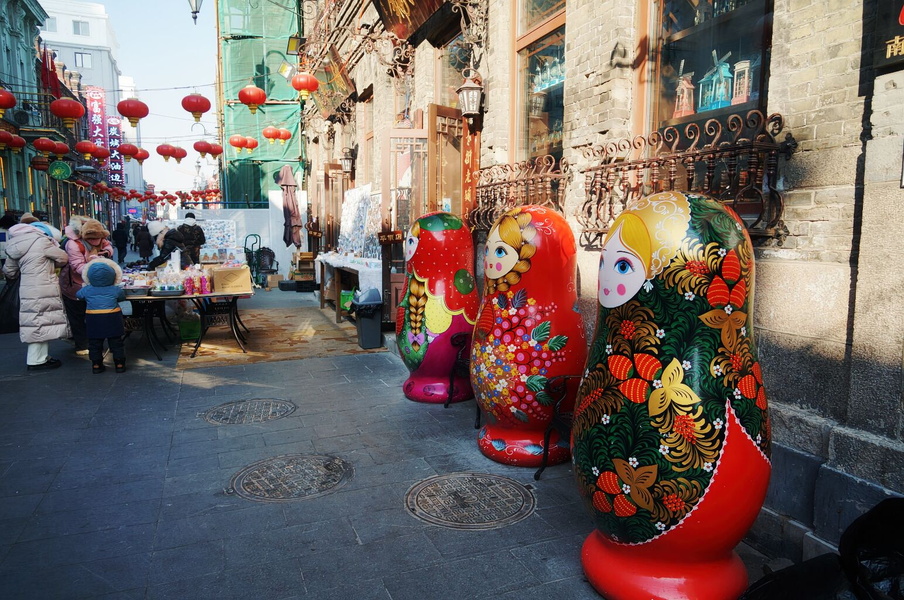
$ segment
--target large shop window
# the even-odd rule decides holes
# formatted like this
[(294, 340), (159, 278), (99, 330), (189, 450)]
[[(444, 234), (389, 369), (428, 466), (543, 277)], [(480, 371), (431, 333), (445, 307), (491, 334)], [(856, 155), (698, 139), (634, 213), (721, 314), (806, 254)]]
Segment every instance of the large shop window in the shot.
[(519, 147), (521, 156), (528, 158), (552, 154), (557, 160), (562, 158), (564, 113), (565, 49), (565, 27), (562, 26), (546, 36), (528, 45), (518, 52), (521, 91), (519, 95), (521, 120)]
[(519, 17), (519, 35), (522, 35), (531, 29), (549, 19), (565, 9), (566, 4), (565, 0), (523, 0)]
[(772, 0), (656, 0), (658, 32), (658, 39), (653, 92), (653, 116), (656, 129), (754, 109), (763, 109), (766, 105), (766, 87), (772, 26)]

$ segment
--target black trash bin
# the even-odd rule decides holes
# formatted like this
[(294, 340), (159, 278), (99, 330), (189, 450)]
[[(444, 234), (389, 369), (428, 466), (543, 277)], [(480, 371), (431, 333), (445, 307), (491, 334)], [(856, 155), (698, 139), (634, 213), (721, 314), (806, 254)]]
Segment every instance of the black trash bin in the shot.
[(372, 288), (356, 293), (351, 304), (350, 311), (354, 314), (356, 325), (359, 346), (363, 349), (377, 348), (382, 346), (381, 324), (382, 320), (382, 298), (378, 290)]

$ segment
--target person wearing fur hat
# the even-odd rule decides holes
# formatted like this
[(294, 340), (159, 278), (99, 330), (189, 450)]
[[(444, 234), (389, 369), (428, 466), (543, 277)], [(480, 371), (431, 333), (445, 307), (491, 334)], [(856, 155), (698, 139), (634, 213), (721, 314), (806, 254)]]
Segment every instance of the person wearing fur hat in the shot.
[(177, 230), (170, 229), (159, 221), (149, 221), (148, 226), (149, 233), (155, 238), (160, 252), (158, 256), (151, 261), (148, 266), (148, 270), (153, 270), (169, 260), (173, 252), (178, 249), (180, 252), (180, 269), (184, 269), (192, 263), (184, 244), (184, 240), (182, 234)]
[(176, 229), (183, 235), (184, 244), (189, 255), (191, 264), (200, 264), (200, 249), (206, 242), (206, 237), (203, 229), (197, 224), (194, 213), (190, 212), (185, 215), (184, 223)]
[(66, 229), (67, 240), (64, 248), (69, 258), (69, 262), (61, 271), (59, 277), (65, 307), (76, 348), (76, 354), (81, 356), (88, 355), (88, 338), (85, 326), (85, 302), (77, 298), (77, 292), (84, 285), (82, 275), (89, 262), (99, 257), (112, 258), (114, 250), (111, 243), (105, 238), (110, 234), (99, 221), (86, 217), (76, 216), (71, 219)]
[(103, 362), (104, 340), (106, 340), (113, 358), (116, 372), (121, 373), (125, 371), (125, 353), (123, 340), (124, 330), (124, 321), (119, 302), (126, 300), (125, 291), (118, 285), (122, 279), (122, 271), (118, 264), (108, 258), (94, 258), (83, 272), (84, 286), (77, 293), (77, 297), (86, 302), (86, 327), (88, 338), (89, 357), (92, 362), (92, 372), (96, 375), (105, 371)]
[(17, 224), (10, 228), (7, 249), (8, 256), (2, 271), (9, 278), (21, 277), (20, 288), (19, 334), (21, 341), (28, 344), (27, 361), (27, 371), (54, 369), (61, 365), (61, 361), (49, 356), (49, 341), (68, 337), (69, 329), (60, 292), (59, 282), (55, 275), (55, 268), (64, 266), (68, 260), (67, 254), (59, 248), (60, 232), (48, 224), (37, 222), (33, 224)]

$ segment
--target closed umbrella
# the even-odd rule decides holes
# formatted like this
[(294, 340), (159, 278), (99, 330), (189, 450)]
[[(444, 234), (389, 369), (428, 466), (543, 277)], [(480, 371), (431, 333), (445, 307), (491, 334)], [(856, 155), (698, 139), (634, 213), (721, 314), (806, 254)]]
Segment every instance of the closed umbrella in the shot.
[(297, 185), (292, 169), (290, 165), (284, 165), (280, 170), (278, 178), (278, 184), (282, 187), (283, 197), (284, 229), (283, 240), (286, 246), (295, 245), (297, 250), (301, 248), (301, 229), (303, 225), (302, 219), (296, 199), (296, 193)]

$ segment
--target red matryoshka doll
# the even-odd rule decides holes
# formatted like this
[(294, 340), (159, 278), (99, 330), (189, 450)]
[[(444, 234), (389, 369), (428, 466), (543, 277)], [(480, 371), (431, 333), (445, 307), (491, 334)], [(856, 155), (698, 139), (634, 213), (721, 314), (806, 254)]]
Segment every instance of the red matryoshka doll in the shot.
[(753, 335), (753, 249), (743, 223), (733, 211), (707, 196), (678, 192), (661, 192), (629, 203), (613, 223), (604, 239), (599, 272), (599, 313), (585, 375), (579, 392), (572, 433), (574, 473), (597, 528), (584, 543), (581, 561), (590, 583), (610, 600), (720, 600), (738, 597), (747, 587), (746, 569), (733, 550), (754, 522), (766, 494), (770, 473), (770, 430), (765, 393)]
[[(416, 220), (405, 241), (407, 290), (398, 308), (397, 329), (397, 342), (401, 357), (411, 373), (403, 385), (403, 392), (407, 398), (418, 402), (443, 403), (448, 399), (451, 374), (460, 349), (469, 347), (479, 302), (473, 273), (474, 253), (470, 231), (457, 216), (443, 212), (429, 213)], [(452, 380), (452, 402), (470, 399), (473, 395), (468, 377), (456, 374)], [(453, 337), (459, 334), (453, 345)]]
[[(547, 380), (562, 375), (577, 376), (569, 386), (563, 410), (571, 410), (587, 351), (581, 316), (577, 309), (576, 244), (570, 227), (559, 213), (540, 206), (528, 205), (511, 210), (498, 219), (489, 233), (484, 260), (485, 293), (474, 334), (471, 356), (471, 379), (477, 401), (488, 419), (478, 436), (478, 446), (483, 454), (497, 462), (522, 466), (538, 466), (542, 461), (544, 433), (553, 415), (554, 400), (546, 391)], [(550, 442), (548, 465), (563, 462), (569, 458), (568, 440), (560, 440), (555, 432)]]

